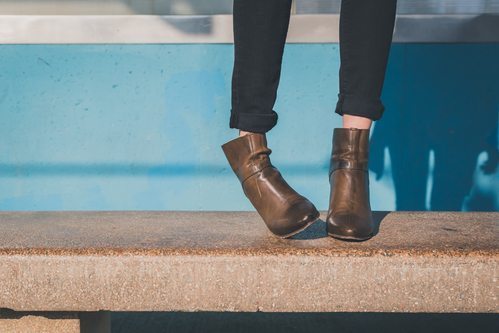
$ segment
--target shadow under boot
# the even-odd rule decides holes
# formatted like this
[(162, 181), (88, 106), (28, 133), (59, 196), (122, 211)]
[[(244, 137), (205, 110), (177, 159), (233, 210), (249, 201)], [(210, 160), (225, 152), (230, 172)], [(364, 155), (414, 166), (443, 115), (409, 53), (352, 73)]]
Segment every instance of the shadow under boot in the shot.
[(330, 163), (329, 173), (330, 191), (329, 208), (326, 222), (328, 235), (343, 240), (365, 240), (370, 238), (374, 235), (375, 227), (370, 206), (368, 161), (369, 155), (369, 129), (345, 128), (335, 128), (333, 134), (333, 145)]
[(267, 148), (266, 133), (252, 133), (232, 140), (222, 145), (224, 153), (232, 169), (238, 178), (245, 194), (264, 221), (270, 231), (275, 235), (282, 238), (290, 237), (305, 229), (318, 219), (320, 214), (314, 205), (306, 198), (295, 191), (283, 178), (277, 168), (273, 166), (270, 160), (271, 149)]

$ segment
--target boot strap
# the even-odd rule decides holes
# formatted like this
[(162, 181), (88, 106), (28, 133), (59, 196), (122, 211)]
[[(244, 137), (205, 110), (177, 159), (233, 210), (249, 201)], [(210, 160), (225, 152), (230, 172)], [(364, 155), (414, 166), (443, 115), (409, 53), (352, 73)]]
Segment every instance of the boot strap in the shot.
[(335, 170), (340, 169), (354, 169), (358, 170), (367, 171), (368, 169), (368, 162), (366, 161), (345, 160), (334, 160), (336, 161), (332, 161), (330, 173), (331, 173)]
[(242, 184), (250, 177), (259, 172), (265, 168), (272, 166), (272, 165), (269, 159), (262, 159), (262, 160), (255, 162), (254, 162), (249, 165), (247, 165), (240, 169), (239, 172), (236, 172), (237, 176), (241, 183)]

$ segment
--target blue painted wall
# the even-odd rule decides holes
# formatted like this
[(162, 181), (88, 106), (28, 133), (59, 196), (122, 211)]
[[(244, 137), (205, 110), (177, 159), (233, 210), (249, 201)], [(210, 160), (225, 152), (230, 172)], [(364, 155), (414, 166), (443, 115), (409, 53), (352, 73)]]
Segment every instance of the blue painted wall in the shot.
[[(230, 83), (233, 55), (233, 45), (0, 45), (0, 210), (252, 210), (224, 157), (220, 145), (234, 137), (238, 131), (228, 128), (230, 101)], [(499, 206), (499, 179), (497, 171), (497, 137), (499, 102), (499, 45), (441, 45), (395, 44), (392, 49), (384, 92), (385, 114), (372, 131), (370, 168), (372, 205), (374, 210), (497, 210)], [(279, 123), (268, 135), (272, 161), (282, 171), (288, 182), (323, 210), (327, 209), (329, 190), (327, 172), (332, 129), (341, 125), (341, 118), (333, 112), (336, 101), (339, 61), (338, 46), (334, 44), (287, 44), (279, 93), (275, 109), (280, 114)]]

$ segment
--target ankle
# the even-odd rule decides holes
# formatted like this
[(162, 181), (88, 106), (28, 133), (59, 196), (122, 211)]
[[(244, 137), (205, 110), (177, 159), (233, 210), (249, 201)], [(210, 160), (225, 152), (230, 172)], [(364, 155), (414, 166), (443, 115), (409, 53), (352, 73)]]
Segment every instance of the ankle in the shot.
[(344, 114), (346, 115), (343, 115), (343, 128), (349, 128), (366, 129), (370, 129), (372, 124), (372, 120), (368, 118), (359, 116), (348, 115)]
[(254, 134), (257, 132), (251, 132), (247, 131), (239, 130), (239, 137), (240, 137), (247, 135)]

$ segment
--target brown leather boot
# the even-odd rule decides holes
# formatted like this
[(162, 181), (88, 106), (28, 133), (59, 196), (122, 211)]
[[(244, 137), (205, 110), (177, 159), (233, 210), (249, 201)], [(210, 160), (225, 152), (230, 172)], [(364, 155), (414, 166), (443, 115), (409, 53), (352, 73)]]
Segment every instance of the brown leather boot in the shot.
[(330, 193), (329, 209), (326, 221), (328, 234), (333, 237), (346, 240), (365, 240), (371, 238), (374, 233), (374, 225), (369, 196), (369, 178), (368, 167), (369, 145), (369, 129), (345, 128), (335, 128), (333, 134), (333, 145), (329, 171)]
[(264, 221), (271, 232), (277, 236), (283, 238), (291, 237), (306, 228), (319, 218), (319, 213), (314, 205), (307, 199), (296, 192), (283, 178), (281, 174), (271, 163), (269, 156), (272, 152), (267, 146), (266, 133), (253, 133), (231, 140), (221, 146), (231, 167), (241, 183), (245, 194)]

